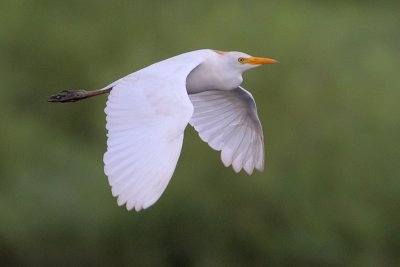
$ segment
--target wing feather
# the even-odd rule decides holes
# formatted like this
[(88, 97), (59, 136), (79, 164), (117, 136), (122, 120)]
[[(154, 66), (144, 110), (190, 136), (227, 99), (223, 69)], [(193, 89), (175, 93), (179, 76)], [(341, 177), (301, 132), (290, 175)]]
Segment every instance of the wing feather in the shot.
[(107, 150), (104, 156), (104, 169), (109, 181), (113, 196), (117, 197), (117, 205), (126, 205), (128, 210), (134, 209), (138, 211), (154, 204), (162, 194), (169, 182), (175, 169), (181, 150), (183, 139), (183, 132), (193, 113), (193, 106), (186, 92), (186, 77), (203, 59), (201, 52), (184, 54), (155, 64), (123, 78), (109, 85), (113, 88), (110, 93), (105, 110), (107, 123), (106, 127), (108, 131)]
[(254, 99), (250, 93), (241, 87), (230, 91), (220, 90), (212, 90), (189, 95), (191, 101), (194, 107), (194, 112), (192, 117), (190, 123), (198, 132), (201, 139), (209, 144), (212, 148), (221, 152), (221, 159), (225, 166), (232, 165), (233, 169), (237, 172), (243, 169), (250, 174), (256, 169), (262, 171), (264, 168), (264, 148), (262, 127), (258, 117)]

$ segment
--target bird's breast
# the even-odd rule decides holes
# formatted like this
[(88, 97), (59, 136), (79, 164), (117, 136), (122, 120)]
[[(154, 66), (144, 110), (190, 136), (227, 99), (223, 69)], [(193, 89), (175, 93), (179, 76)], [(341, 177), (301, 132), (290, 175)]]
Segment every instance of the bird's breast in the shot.
[(186, 81), (186, 86), (188, 94), (192, 94), (199, 93), (204, 91), (213, 90), (232, 90), (238, 87), (242, 82), (242, 75), (224, 75), (217, 69), (213, 69), (206, 66), (208, 65), (200, 65), (192, 70), (189, 74)]

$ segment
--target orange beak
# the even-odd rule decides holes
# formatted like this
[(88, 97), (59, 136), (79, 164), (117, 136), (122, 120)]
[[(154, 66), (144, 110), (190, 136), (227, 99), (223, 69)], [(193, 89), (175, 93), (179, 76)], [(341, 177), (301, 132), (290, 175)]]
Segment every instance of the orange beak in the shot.
[(245, 58), (243, 62), (244, 63), (256, 65), (263, 64), (275, 64), (280, 62), (274, 59), (268, 58), (253, 57), (249, 57), (251, 58)]

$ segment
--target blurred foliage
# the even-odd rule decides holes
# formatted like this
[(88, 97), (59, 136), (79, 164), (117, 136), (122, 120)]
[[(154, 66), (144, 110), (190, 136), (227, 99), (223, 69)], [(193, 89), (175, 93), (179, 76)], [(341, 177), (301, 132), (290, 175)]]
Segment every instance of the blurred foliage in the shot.
[[(400, 266), (400, 173), (399, 169), (400, 99), (398, 64), (400, 60), (400, 6), (397, 1), (152, 1), (62, 1), (2, 0), (0, 4), (0, 117), (2, 124), (0, 135), (0, 266)], [(254, 93), (264, 127), (267, 161), (266, 171), (249, 176), (224, 168), (217, 153), (202, 142), (191, 128), (187, 130), (182, 154), (173, 179), (159, 202), (149, 209), (138, 213), (119, 208), (111, 194), (103, 170), (102, 155), (105, 150), (104, 108), (105, 96), (73, 104), (57, 105), (46, 103), (47, 96), (64, 89), (99, 88), (122, 76), (159, 60), (184, 52), (202, 48), (243, 51), (254, 55), (278, 58), (282, 64), (263, 67), (245, 74), (244, 86)]]

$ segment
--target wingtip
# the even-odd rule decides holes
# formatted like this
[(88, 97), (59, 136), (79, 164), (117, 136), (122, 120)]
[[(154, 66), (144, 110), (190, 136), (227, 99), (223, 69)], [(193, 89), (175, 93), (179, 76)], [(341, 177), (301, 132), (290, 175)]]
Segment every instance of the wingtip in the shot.
[(244, 168), (245, 172), (249, 175), (252, 175), (253, 174), (253, 170), (255, 169), (252, 168), (250, 169)]
[(260, 172), (263, 172), (265, 168), (264, 162), (259, 166), (254, 167)]

